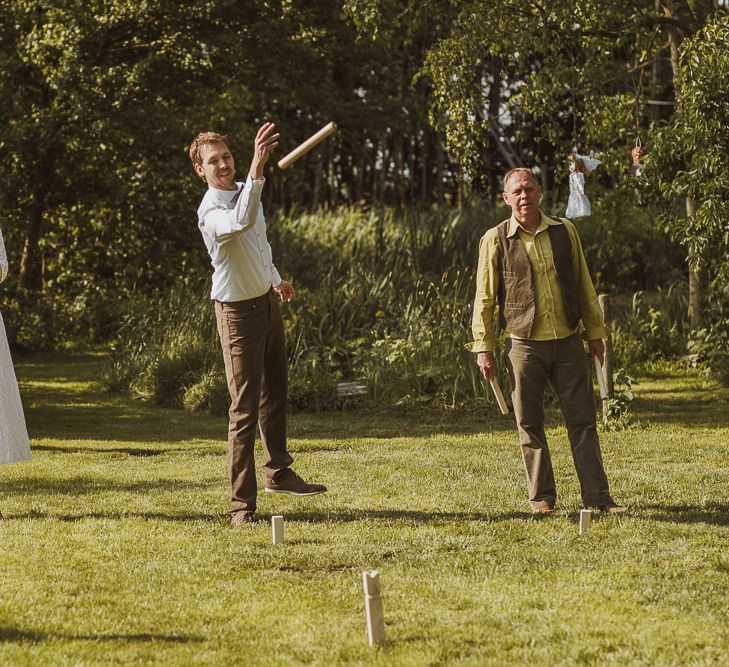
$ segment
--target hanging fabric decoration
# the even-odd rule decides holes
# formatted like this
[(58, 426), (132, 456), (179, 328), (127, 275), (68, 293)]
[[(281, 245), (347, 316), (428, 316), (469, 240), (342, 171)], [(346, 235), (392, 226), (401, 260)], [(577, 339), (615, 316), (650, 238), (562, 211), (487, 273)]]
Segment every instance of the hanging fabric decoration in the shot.
[(567, 208), (565, 215), (569, 218), (583, 217), (591, 215), (591, 205), (585, 193), (585, 174), (597, 168), (602, 163), (598, 160), (589, 156), (580, 154), (574, 149), (573, 153), (568, 156), (570, 174), (569, 179), (570, 193)]

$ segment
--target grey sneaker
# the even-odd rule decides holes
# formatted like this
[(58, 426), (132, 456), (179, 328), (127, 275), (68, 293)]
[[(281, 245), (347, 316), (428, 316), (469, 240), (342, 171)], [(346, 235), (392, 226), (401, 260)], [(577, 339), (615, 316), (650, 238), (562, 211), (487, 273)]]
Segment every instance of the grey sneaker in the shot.
[(230, 522), (231, 527), (238, 527), (247, 524), (251, 524), (255, 522), (254, 511), (249, 511), (243, 510), (231, 515)]
[(302, 496), (308, 496), (320, 494), (326, 492), (327, 488), (323, 485), (306, 483), (301, 477), (292, 470), (288, 469), (276, 480), (269, 480), (265, 486), (265, 492), (270, 493), (281, 493)]

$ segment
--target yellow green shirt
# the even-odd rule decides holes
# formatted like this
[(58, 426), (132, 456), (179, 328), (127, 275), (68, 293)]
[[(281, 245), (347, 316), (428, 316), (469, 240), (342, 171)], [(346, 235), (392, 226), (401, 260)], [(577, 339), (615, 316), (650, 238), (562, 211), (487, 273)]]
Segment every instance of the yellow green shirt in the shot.
[[(567, 321), (562, 294), (553, 260), (550, 238), (547, 232), (549, 225), (565, 225), (572, 245), (572, 258), (578, 295), (584, 339), (591, 340), (607, 337), (607, 331), (575, 225), (570, 220), (556, 221), (541, 213), (541, 223), (534, 234), (526, 230), (512, 217), (509, 221), (508, 236), (518, 234), (525, 247), (532, 266), (535, 292), (535, 321), (530, 340), (551, 340), (564, 338), (575, 333), (578, 329), (570, 327)], [(494, 351), (496, 346), (493, 317), (498, 298), (499, 277), (498, 266), (499, 241), (496, 227), (486, 231), (480, 242), (476, 292), (472, 324), (473, 341), (465, 347), (476, 353)]]

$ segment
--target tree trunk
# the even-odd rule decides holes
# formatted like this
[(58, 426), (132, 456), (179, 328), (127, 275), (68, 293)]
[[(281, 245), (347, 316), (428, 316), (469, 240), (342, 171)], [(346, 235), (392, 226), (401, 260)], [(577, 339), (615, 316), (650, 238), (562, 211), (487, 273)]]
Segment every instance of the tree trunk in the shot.
[(332, 142), (327, 142), (326, 147), (327, 175), (326, 183), (327, 191), (326, 200), (328, 204), (328, 208), (332, 208), (336, 206), (337, 200), (337, 180), (335, 170)]
[[(702, 319), (702, 308), (701, 297), (702, 293), (701, 274), (700, 270), (695, 267), (696, 256), (693, 250), (689, 250), (689, 320), (691, 329), (696, 330), (700, 328)], [(690, 197), (686, 197), (686, 209), (687, 217), (694, 218), (696, 213), (696, 202)]]
[[(670, 49), (670, 58), (673, 76), (674, 94), (676, 101), (676, 112), (681, 113), (683, 95), (678, 82), (680, 67), (680, 46), (686, 31), (691, 34), (700, 28), (690, 7), (685, 1), (677, 0), (661, 0), (665, 13), (673, 18), (679, 19), (684, 27), (670, 26), (668, 30)], [(700, 273), (695, 267), (696, 258), (693, 250), (689, 248), (689, 318), (691, 330), (700, 328), (702, 317), (701, 301), (702, 291)], [(689, 218), (695, 218), (697, 204), (693, 198), (686, 197), (686, 213)]]
[[(430, 171), (431, 167), (431, 149), (433, 141), (433, 134), (429, 129), (425, 129), (422, 134), (420, 161), (420, 176), (421, 180), (420, 187), (420, 199), (422, 204), (430, 204), (433, 200), (433, 195), (431, 185)], [(416, 146), (417, 142), (414, 142), (413, 153), (417, 150)]]
[(393, 137), (394, 147), (395, 173), (394, 171), (394, 183), (397, 205), (402, 209), (405, 205), (404, 163), (404, 137)]
[(318, 152), (315, 159), (314, 168), (314, 180), (312, 192), (312, 200), (311, 204), (312, 210), (318, 210), (321, 205), (321, 189), (323, 165), (321, 152)]
[[(488, 65), (488, 70), (491, 80), (488, 96), (488, 115), (489, 123), (493, 122), (498, 124), (499, 112), (501, 101), (501, 80), (503, 64), (501, 59), (495, 58), (490, 61)], [(499, 175), (497, 172), (498, 154), (499, 154), (498, 147), (495, 142), (497, 141), (492, 135), (488, 143), (488, 149), (486, 158), (487, 174), (487, 180), (490, 200), (493, 206), (501, 191)]]
[(435, 190), (437, 203), (440, 205), (444, 203), (445, 199), (445, 191), (444, 182), (446, 162), (445, 157), (444, 137), (439, 133), (435, 135), (436, 175), (436, 185)]
[[(27, 296), (28, 292), (40, 290), (42, 286), (40, 242), (42, 235), (43, 221), (45, 210), (45, 198), (47, 178), (39, 178), (36, 182), (36, 188), (33, 195), (28, 217), (28, 224), (21, 257), (17, 287), (17, 299), (21, 306)], [(52, 166), (48, 169), (52, 170)]]

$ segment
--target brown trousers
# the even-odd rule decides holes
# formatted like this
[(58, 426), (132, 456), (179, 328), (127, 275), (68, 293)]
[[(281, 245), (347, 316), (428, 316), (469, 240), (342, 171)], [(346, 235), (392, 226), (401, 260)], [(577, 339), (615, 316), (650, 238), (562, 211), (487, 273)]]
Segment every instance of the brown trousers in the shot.
[(547, 505), (554, 506), (557, 496), (555, 480), (547, 441), (544, 430), (544, 397), (547, 381), (551, 384), (558, 398), (567, 428), (574, 463), (580, 484), (582, 500), (585, 506), (600, 506), (612, 502), (601, 456), (596, 424), (596, 407), (586, 354), (580, 336), (576, 334), (564, 339), (541, 341), (509, 339), (506, 345), (506, 361), (513, 388), (512, 397), (527, 478), (529, 500), (534, 510)]
[(260, 297), (237, 302), (215, 302), (216, 319), (223, 353), (227, 382), (231, 399), (229, 414), (228, 460), (232, 494), (232, 514), (242, 511), (256, 511), (257, 488), (254, 455), (254, 446), (257, 424), (260, 428), (264, 454), (264, 474), (269, 481), (294, 462), (287, 450), (286, 434), (287, 382), (287, 362), (283, 324), (276, 296), (272, 290)]

